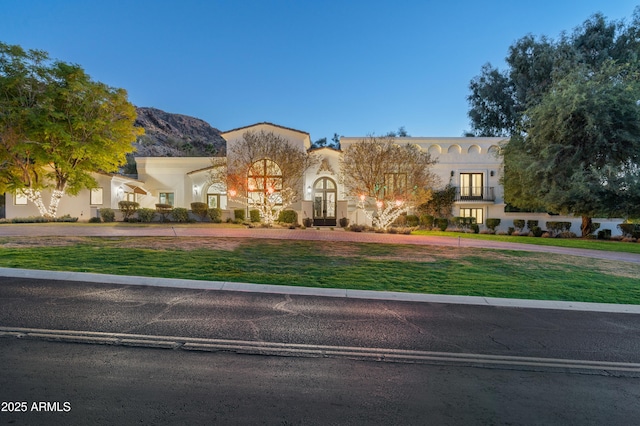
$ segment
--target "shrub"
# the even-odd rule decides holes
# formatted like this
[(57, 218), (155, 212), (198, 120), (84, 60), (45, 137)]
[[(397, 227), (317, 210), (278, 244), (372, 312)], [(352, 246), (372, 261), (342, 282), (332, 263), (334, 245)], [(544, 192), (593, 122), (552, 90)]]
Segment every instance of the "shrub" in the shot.
[(137, 211), (137, 214), (138, 218), (141, 222), (148, 223), (152, 222), (155, 217), (156, 213), (157, 212), (153, 209), (147, 208), (142, 208)]
[(348, 227), (349, 223), (349, 219), (345, 217), (339, 219), (339, 223), (340, 227), (344, 228)]
[(100, 217), (92, 217), (89, 219), (89, 223), (101, 223), (101, 221)]
[(507, 234), (509, 235), (513, 235), (515, 232), (515, 228), (513, 227), (508, 227), (508, 229)]
[(480, 230), (478, 225), (474, 223), (474, 224), (471, 225), (471, 230), (474, 232), (472, 233), (478, 234)]
[(253, 209), (249, 211), (250, 218), (250, 222), (255, 223), (259, 222), (261, 221), (260, 214), (259, 210), (255, 209)]
[[(532, 233), (534, 237), (541, 237), (543, 233), (543, 230), (538, 226), (533, 226), (533, 228), (531, 228), (531, 233)], [(536, 220), (535, 222), (537, 222)]]
[(434, 223), (434, 217), (430, 215), (421, 215), (419, 219), (420, 219), (420, 226), (424, 228), (429, 229), (433, 227)]
[(417, 227), (419, 224), (419, 220), (418, 216), (414, 215), (407, 215), (406, 218), (406, 225), (409, 227)]
[(78, 218), (76, 217), (72, 217), (68, 214), (53, 219), (53, 221), (58, 222), (77, 222), (78, 220)]
[(222, 210), (219, 208), (211, 208), (207, 210), (207, 214), (210, 220), (215, 223), (221, 223), (222, 221)]
[(194, 202), (190, 204), (190, 206), (192, 211), (196, 216), (200, 217), (202, 222), (207, 216), (208, 208), (208, 207), (206, 203), (200, 202)]
[(177, 222), (182, 223), (189, 222), (189, 214), (187, 208), (177, 207), (171, 211), (171, 217)]
[(640, 238), (640, 225), (632, 223), (623, 223), (616, 226), (621, 230), (621, 231), (624, 237), (629, 238)]
[(609, 229), (602, 229), (604, 230), (599, 230), (597, 233), (597, 239), (602, 240), (606, 240), (611, 239), (611, 230)]
[(139, 207), (139, 203), (136, 202), (123, 200), (124, 201), (119, 201), (118, 206), (123, 215), (123, 220), (127, 222), (129, 218), (133, 216), (133, 215)]
[(515, 219), (513, 220), (514, 228), (519, 232), (520, 232), (524, 229), (525, 225), (525, 220), (521, 219)]
[(527, 220), (527, 227), (531, 232), (536, 227), (538, 227), (539, 223), (539, 221), (537, 220)]
[(554, 237), (561, 233), (565, 232), (569, 232), (571, 227), (571, 222), (553, 221), (546, 222), (547, 232), (553, 237)]
[(363, 225), (358, 225), (354, 224), (349, 227), (349, 231), (356, 232), (362, 232), (366, 229), (365, 228)]
[(239, 220), (242, 222), (245, 220), (245, 210), (243, 209), (235, 209), (234, 212), (234, 218), (236, 221)]
[(436, 220), (436, 226), (442, 231), (446, 231), (446, 230), (448, 226), (449, 222), (447, 218), (439, 218), (437, 219)]
[(292, 210), (283, 210), (279, 212), (278, 222), (282, 223), (293, 224), (297, 223), (297, 212), (296, 212)]
[(115, 213), (112, 209), (108, 208), (103, 208), (98, 210), (99, 215), (105, 223), (110, 222), (114, 222), (115, 220)]
[(399, 215), (398, 217), (394, 222), (393, 224), (397, 226), (401, 226), (402, 227), (406, 226), (407, 221), (407, 217), (406, 213)]
[(575, 233), (568, 231), (564, 231), (557, 235), (557, 237), (562, 238), (577, 238), (577, 236)]
[(486, 224), (487, 228), (493, 231), (495, 231), (498, 226), (500, 225), (501, 219), (497, 218), (487, 218), (486, 220)]
[(171, 212), (173, 210), (173, 206), (169, 204), (155, 204), (156, 210), (157, 213), (160, 214), (162, 223), (167, 221), (167, 217)]

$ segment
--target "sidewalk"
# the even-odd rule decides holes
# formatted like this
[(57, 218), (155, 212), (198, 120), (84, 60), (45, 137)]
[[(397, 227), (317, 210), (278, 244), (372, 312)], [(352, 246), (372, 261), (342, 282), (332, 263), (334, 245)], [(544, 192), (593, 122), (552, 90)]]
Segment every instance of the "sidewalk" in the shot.
[[(0, 237), (9, 236), (41, 237), (48, 236), (69, 236), (140, 237), (147, 236), (182, 237), (259, 238), (296, 240), (403, 244), (485, 248), (503, 250), (516, 250), (587, 257), (597, 259), (615, 260), (640, 264), (640, 255), (635, 254), (564, 248), (445, 237), (347, 232), (340, 229), (311, 229), (303, 230), (248, 228), (215, 228), (211, 227), (158, 225), (159, 226), (104, 225), (32, 224), (18, 225), (0, 225)], [(153, 286), (182, 288), (318, 296), (437, 303), (465, 304), (501, 307), (569, 310), (640, 314), (640, 305), (629, 305), (577, 302), (545, 301), (465, 296), (436, 295), (358, 290), (331, 289), (210, 281), (120, 276), (114, 275), (0, 268), (0, 277), (61, 280), (113, 284)]]

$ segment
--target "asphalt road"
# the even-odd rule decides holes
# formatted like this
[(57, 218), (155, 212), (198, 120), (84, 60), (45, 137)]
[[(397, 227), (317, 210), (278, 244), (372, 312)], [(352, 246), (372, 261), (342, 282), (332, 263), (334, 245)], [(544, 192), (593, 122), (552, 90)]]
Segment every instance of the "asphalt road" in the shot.
[[(640, 414), (640, 315), (355, 299), (129, 286), (2, 277), (0, 283), (0, 400), (26, 401), (30, 412), (0, 412), (2, 424), (533, 424), (636, 424)], [(50, 413), (31, 411), (33, 401), (70, 403), (71, 411)]]

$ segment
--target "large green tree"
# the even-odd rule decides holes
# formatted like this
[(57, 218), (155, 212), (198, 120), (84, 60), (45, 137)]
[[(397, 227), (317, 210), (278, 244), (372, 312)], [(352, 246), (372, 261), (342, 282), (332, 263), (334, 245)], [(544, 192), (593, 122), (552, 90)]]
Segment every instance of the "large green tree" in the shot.
[(483, 67), (481, 75), (473, 79), (470, 85), (470, 115), (474, 134), (485, 136), (512, 136), (503, 149), (505, 173), (502, 180), (505, 190), (505, 202), (522, 209), (537, 209), (583, 216), (582, 235), (592, 232), (591, 216), (631, 216), (639, 214), (637, 201), (640, 197), (638, 181), (638, 157), (640, 153), (640, 120), (638, 82), (640, 46), (640, 7), (629, 24), (608, 21), (601, 15), (595, 15), (569, 35), (564, 34), (557, 40), (527, 36), (517, 41), (509, 50), (507, 71), (500, 71), (489, 65)]
[[(127, 99), (126, 91), (93, 81), (80, 66), (50, 59), (45, 52), (33, 50), (26, 51), (19, 46), (0, 43), (0, 163), (3, 167), (0, 173), (0, 190), (21, 191), (37, 206), (43, 216), (56, 217), (59, 201), (66, 194), (75, 195), (82, 189), (97, 186), (92, 174), (97, 171), (114, 172), (126, 161), (126, 154), (133, 151), (132, 143), (143, 130), (134, 126), (136, 115), (135, 108)], [(52, 190), (49, 205), (45, 205), (42, 196), (42, 189)]]
[(583, 236), (592, 232), (590, 218), (594, 216), (637, 216), (640, 212), (640, 112), (640, 74), (629, 65), (620, 65), (608, 60), (596, 73), (587, 67), (580, 68), (553, 84), (550, 90), (539, 103), (527, 110), (527, 135), (515, 135), (503, 151), (505, 163), (505, 198), (518, 207), (534, 209), (541, 208), (559, 213), (581, 215), (583, 219)]

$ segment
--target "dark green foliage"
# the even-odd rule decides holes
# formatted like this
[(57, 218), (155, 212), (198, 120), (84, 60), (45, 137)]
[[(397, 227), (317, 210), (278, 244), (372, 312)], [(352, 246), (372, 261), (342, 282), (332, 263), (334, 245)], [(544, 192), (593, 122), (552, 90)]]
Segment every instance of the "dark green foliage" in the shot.
[(92, 217), (89, 219), (89, 223), (100, 223), (102, 222), (100, 218), (101, 217)]
[(200, 202), (194, 202), (190, 204), (190, 205), (192, 212), (202, 220), (204, 220), (207, 216), (208, 209), (208, 205), (206, 203)]
[(621, 223), (623, 224), (618, 224), (617, 226), (620, 230), (625, 238), (640, 238), (640, 226), (639, 224), (631, 223)]
[(118, 205), (121, 212), (123, 216), (123, 221), (127, 221), (134, 215), (137, 210), (140, 204), (136, 202), (123, 200), (124, 201), (119, 201)]
[(521, 232), (524, 228), (525, 224), (525, 220), (521, 219), (514, 219), (513, 221), (514, 227), (516, 231)]
[(449, 224), (449, 220), (446, 218), (439, 218), (437, 219), (436, 220), (436, 226), (442, 231), (446, 231), (447, 228)]
[(296, 212), (292, 210), (283, 210), (279, 212), (278, 222), (290, 224), (297, 223), (297, 212)]
[(171, 217), (177, 222), (182, 223), (190, 222), (188, 210), (185, 208), (179, 207), (177, 207), (173, 209), (171, 213)]
[(534, 237), (540, 237), (543, 235), (543, 231), (540, 226), (535, 226), (530, 229), (533, 234)]
[(434, 217), (430, 215), (421, 215), (420, 218), (420, 226), (426, 229), (430, 229), (433, 227), (434, 223)]
[(571, 228), (571, 222), (559, 221), (547, 221), (546, 224), (547, 232), (553, 237), (560, 235), (562, 233), (568, 233)]
[(246, 214), (245, 209), (235, 209), (234, 212), (234, 216), (235, 220), (244, 221), (246, 216)]
[(250, 218), (250, 222), (255, 223), (260, 222), (261, 220), (260, 215), (260, 211), (256, 209), (253, 209), (249, 211)]
[(406, 226), (411, 227), (415, 227), (419, 226), (419, 224), (420, 220), (419, 220), (418, 216), (414, 215), (407, 215), (406, 218)]
[(476, 219), (473, 217), (466, 217), (456, 216), (458, 217), (453, 217), (451, 221), (454, 226), (458, 228), (467, 229), (471, 226), (475, 224)]
[(447, 217), (451, 216), (452, 208), (455, 201), (456, 188), (449, 183), (443, 190), (433, 191), (431, 200), (430, 201), (419, 206), (419, 211), (424, 214), (436, 217)]
[(208, 209), (207, 214), (210, 220), (214, 223), (221, 223), (222, 221), (222, 210), (219, 208), (212, 208)]
[(149, 223), (153, 221), (157, 212), (153, 209), (147, 208), (142, 208), (137, 210), (137, 214), (139, 221), (145, 223)]
[(611, 237), (611, 230), (609, 229), (605, 229), (603, 230), (599, 230), (597, 233), (597, 239), (602, 240), (609, 240)]
[(527, 220), (527, 227), (529, 230), (533, 230), (534, 228), (539, 226), (539, 221), (537, 220)]
[(115, 213), (112, 209), (108, 208), (102, 208), (98, 210), (99, 215), (105, 223), (112, 222), (116, 221), (115, 220)]
[(486, 224), (487, 228), (493, 231), (500, 225), (501, 221), (501, 219), (497, 218), (489, 218), (487, 219), (486, 220)]

